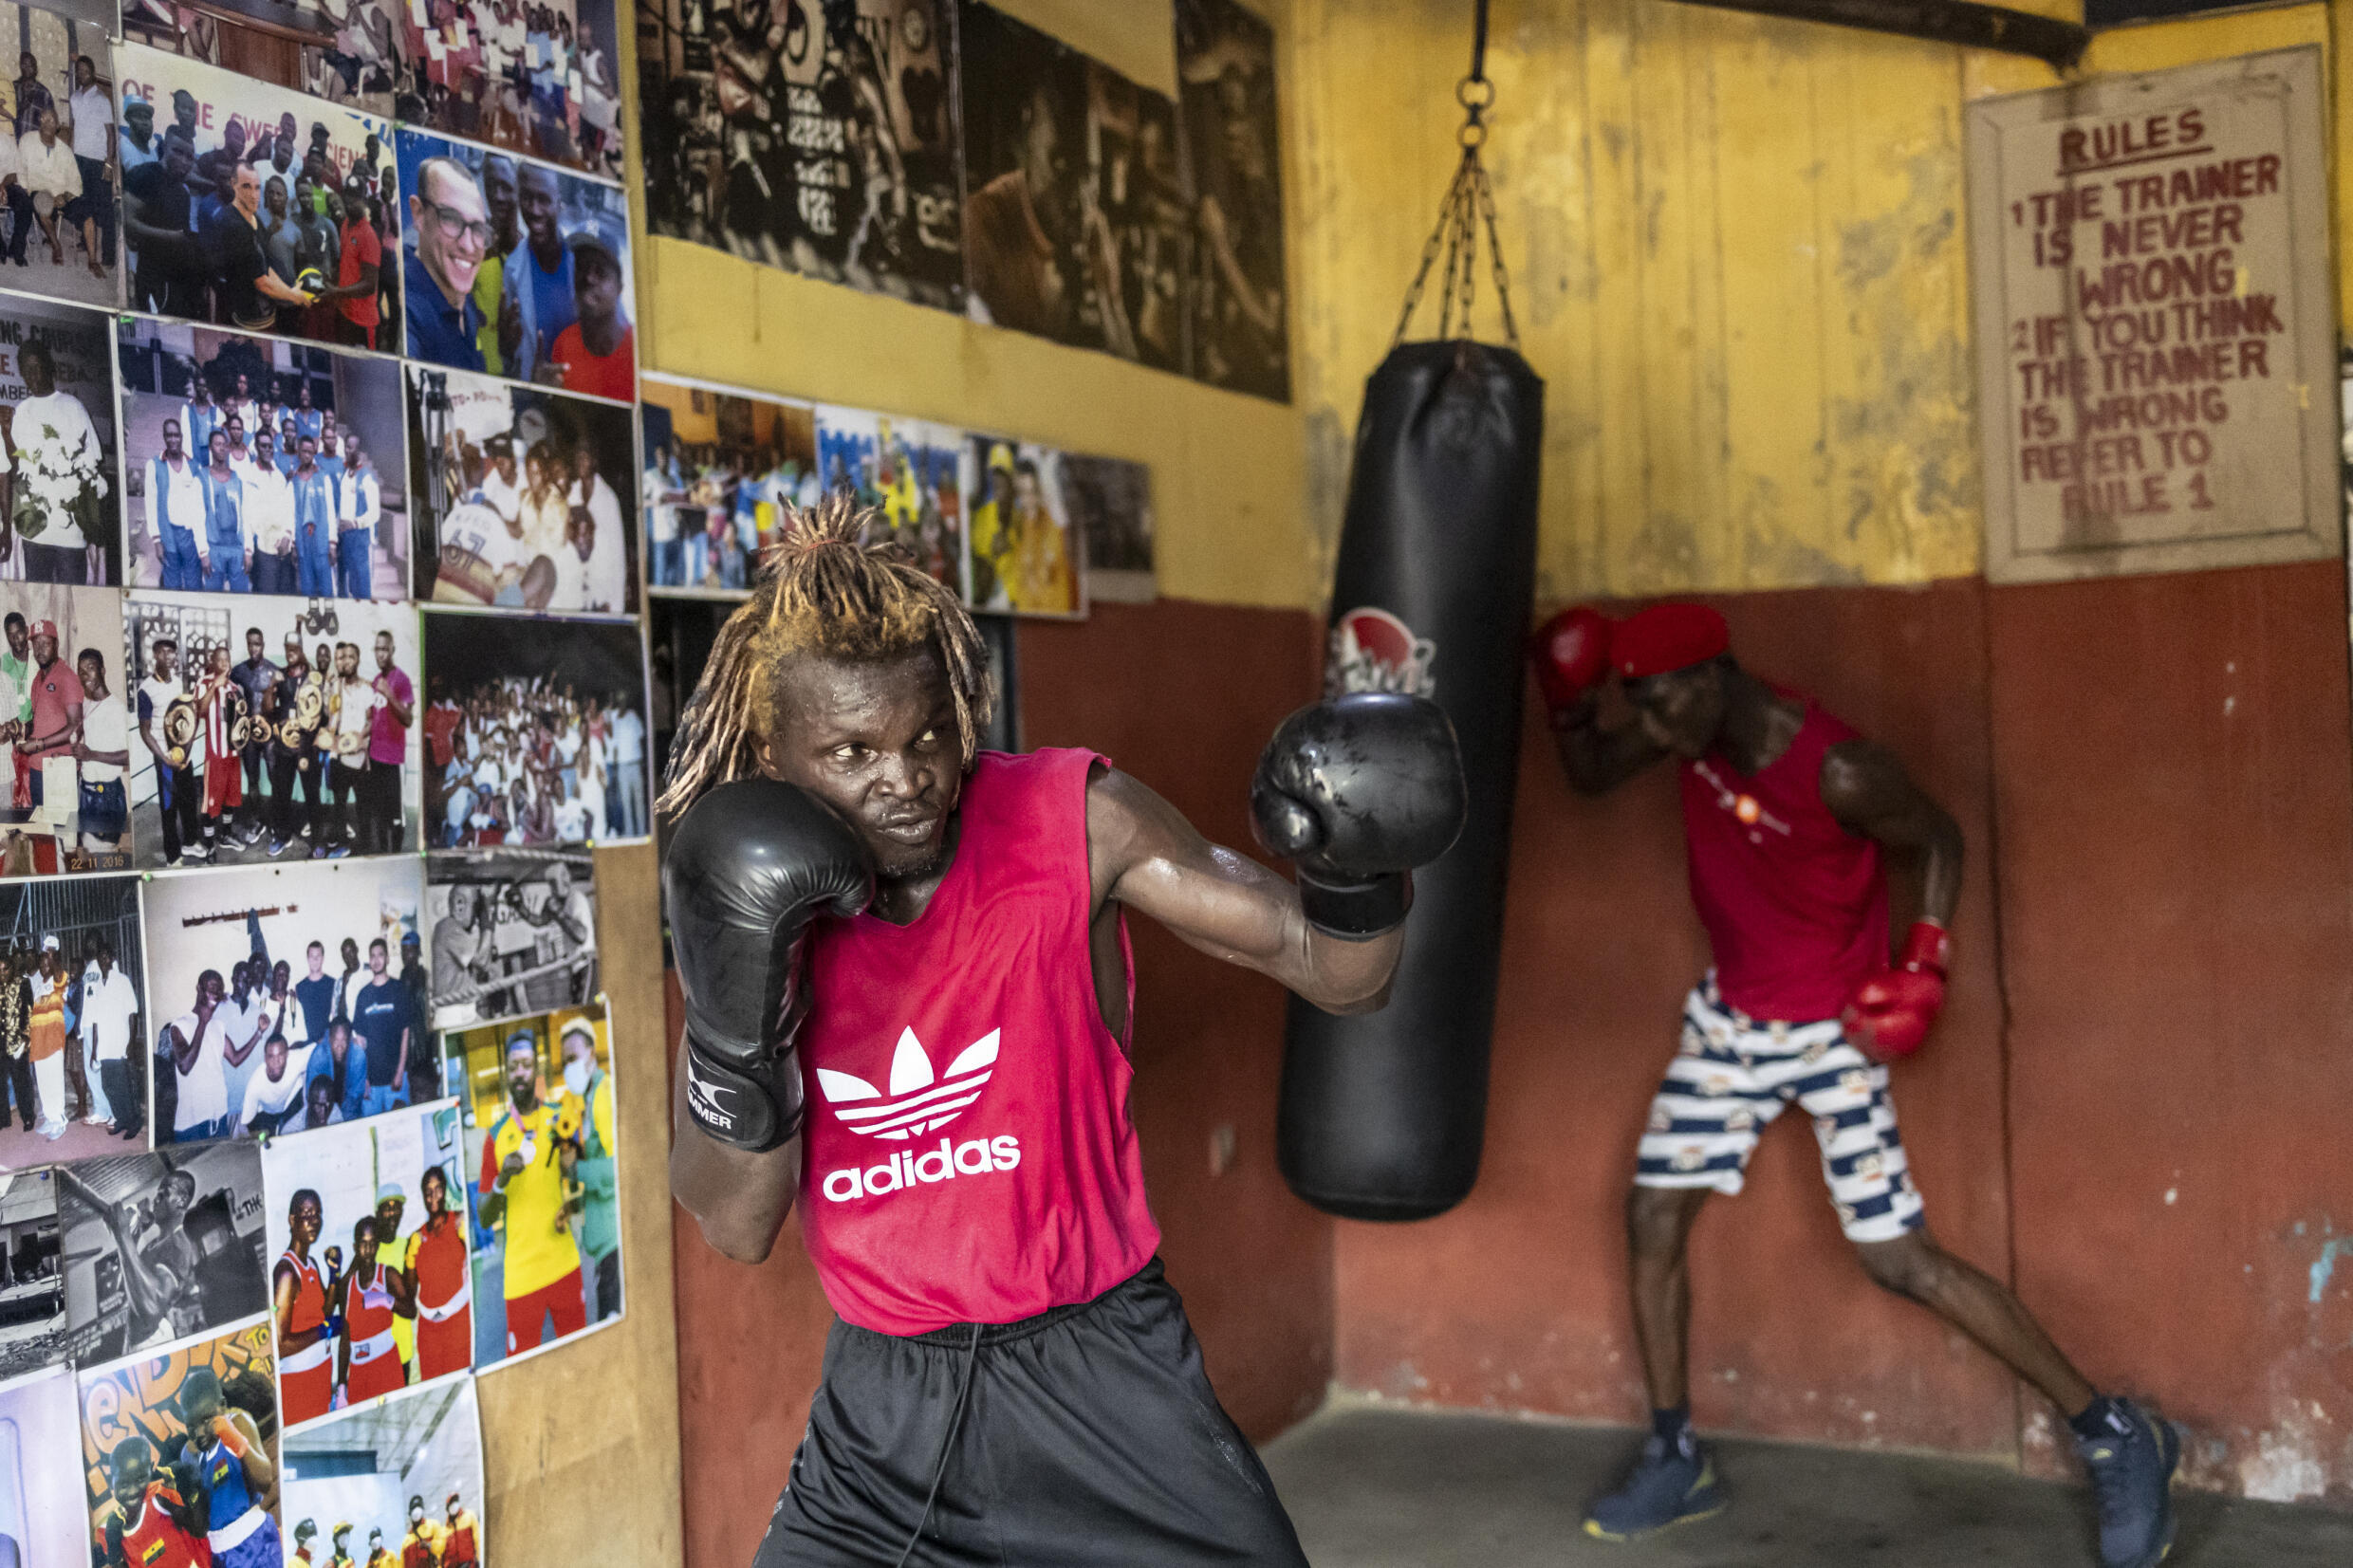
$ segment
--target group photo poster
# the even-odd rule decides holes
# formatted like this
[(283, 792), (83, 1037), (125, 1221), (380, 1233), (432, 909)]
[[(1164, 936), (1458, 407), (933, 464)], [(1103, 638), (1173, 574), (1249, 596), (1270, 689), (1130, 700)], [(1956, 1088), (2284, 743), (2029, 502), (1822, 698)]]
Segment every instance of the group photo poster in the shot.
[(412, 364), (407, 368), (411, 489), (419, 498), (416, 543), (416, 598), (438, 602), (567, 613), (626, 614), (635, 610), (638, 491), (632, 411), (624, 407), (470, 374)]
[(975, 434), (964, 443), (961, 484), (969, 502), (970, 604), (978, 611), (1068, 618), (1085, 615), (1084, 555), (1075, 532), (1064, 483), (1065, 454), (1054, 448)]
[(178, 55), (126, 45), (119, 53), (123, 104), (139, 100), (154, 110), (156, 157), (123, 175), (123, 220), (130, 264), (131, 308), (251, 332), (380, 348), (376, 329), (398, 287), (384, 264), (398, 253), (400, 223), (389, 121)]
[(20, 46), (0, 131), (15, 142), (15, 181), (0, 192), (6, 210), (6, 267), (0, 267), (0, 287), (112, 309), (122, 303), (114, 63), (109, 37), (116, 17), (112, 0), (60, 0), (28, 5), (0, 0), (0, 28)]
[(427, 1026), (428, 983), (418, 925), (423, 893), (420, 857), (255, 868), (155, 877), (144, 889), (150, 993), (155, 1010), (152, 1112), (157, 1146), (306, 1131), (396, 1112), (441, 1098), (440, 1063)]
[(401, 0), (246, 0), (234, 9), (212, 5), (200, 9), (173, 0), (121, 0), (121, 28), (126, 40), (218, 66), (232, 60), (242, 72), (325, 101), (382, 117), (394, 113), (396, 88), (402, 78)]
[(24, 582), (97, 586), (120, 583), (116, 417), (109, 318), (99, 311), (0, 295), (0, 433), (5, 433), (9, 460), (0, 472), (0, 587)]
[(1273, 28), (1234, 0), (1175, 0), (1177, 68), (1191, 183), (1195, 237), (1191, 295), (1193, 376), (1203, 382), (1282, 402), (1290, 397), (1280, 138)]
[(954, 0), (831, 0), (716, 9), (695, 0), (637, 0), (639, 86), (650, 231), (720, 249), (745, 259), (938, 308), (959, 309), (964, 286), (954, 88), (957, 9)]
[(460, 1099), (468, 1169), (473, 1180), (473, 1312), (478, 1369), (555, 1343), (620, 1316), (622, 1306), (611, 1045), (604, 1010), (599, 1005), (446, 1034), (450, 1079)]
[(50, 878), (0, 885), (0, 1173), (148, 1147), (144, 951), (138, 876)]
[(110, 590), (0, 581), (0, 877), (129, 870), (134, 858), (125, 777), (131, 759), (122, 650), (123, 594)]
[(814, 406), (649, 376), (640, 382), (641, 494), (648, 537), (647, 582), (650, 588), (746, 594), (764, 553), (778, 541), (785, 505), (812, 508), (824, 493)]
[(600, 994), (593, 853), (587, 849), (503, 849), (436, 852), (428, 858), (426, 905), (433, 1027), (446, 1030), (591, 1004)]
[(176, 322), (131, 318), (117, 329), (123, 460), (121, 528), (126, 553), (123, 581), (137, 588), (397, 600), (407, 597), (410, 544), (399, 367), (386, 358), (337, 352), (298, 341), (234, 334)]
[[(271, 1563), (288, 1560), (278, 1518), (282, 1460), (269, 1324), (265, 1319), (213, 1338), (80, 1374), (79, 1397), (92, 1560), (102, 1568), (136, 1563)], [(208, 1551), (208, 1539), (225, 1543), (217, 1552)]]
[(429, 1388), (400, 1392), (377, 1404), (352, 1408), (287, 1434), (281, 1445), (284, 1478), (281, 1511), (297, 1560), (333, 1567), (480, 1568), (484, 1486), (477, 1392), (472, 1378), (458, 1378)]
[(70, 1367), (57, 1366), (48, 1371), (0, 1386), (0, 1430), (11, 1431), (13, 1440), (0, 1445), (0, 1532), (13, 1546), (12, 1560), (24, 1568), (53, 1563), (65, 1568), (79, 1568), (90, 1552), (91, 1532), (82, 1468), (79, 1409), (74, 1373)]
[(489, 375), (626, 402), (635, 397), (636, 360), (630, 305), (633, 295), (626, 197), (621, 190), (539, 162), (404, 129), (399, 132), (398, 169), (414, 220), (406, 226), (402, 268), (407, 356), (446, 368)]
[(398, 120), (529, 156), (617, 182), (623, 175), (623, 140), (620, 114), (618, 33), (614, 0), (558, 0), (520, 5), (505, 0), (415, 0), (403, 11), (403, 46), (408, 66), (394, 112)]
[(132, 742), (130, 798), (141, 866), (243, 865), (402, 854), (420, 847), (421, 736), (417, 722), (418, 617), (406, 603), (142, 591), (124, 595)]
[(57, 1181), (53, 1170), (0, 1171), (0, 1385), (64, 1362), (66, 1347), (66, 1310)]
[(472, 1364), (468, 1203), (458, 1109), (445, 1101), (408, 1112), (274, 1137), (263, 1147), (271, 1303), (283, 1420), (293, 1430), (421, 1383), (466, 1372)]
[(826, 493), (848, 493), (859, 507), (876, 513), (863, 544), (897, 544), (926, 573), (969, 599), (960, 466), (965, 433), (949, 427), (864, 411), (820, 404), (816, 411), (819, 463)]
[(634, 622), (528, 618), (429, 609), (423, 618), (430, 703), (425, 717), (425, 815), (430, 846), (436, 848), (585, 843), (646, 837), (652, 829), (648, 807), (646, 687), (639, 628)]
[(262, 1177), (257, 1146), (241, 1140), (82, 1161), (57, 1167), (66, 1287), (68, 1358), (84, 1369), (129, 1356), (159, 1356), (174, 1346), (262, 1316), (268, 1303)]

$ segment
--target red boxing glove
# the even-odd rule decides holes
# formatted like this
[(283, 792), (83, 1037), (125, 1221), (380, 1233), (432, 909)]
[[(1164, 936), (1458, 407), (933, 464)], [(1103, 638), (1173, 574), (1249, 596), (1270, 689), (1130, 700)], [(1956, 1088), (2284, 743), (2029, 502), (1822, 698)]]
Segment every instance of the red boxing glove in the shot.
[(1531, 659), (1544, 698), (1556, 729), (1605, 677), (1609, 671), (1609, 653), (1615, 622), (1608, 617), (1589, 607), (1577, 606), (1555, 615), (1531, 638)]
[(214, 1416), (213, 1423), (213, 1430), (216, 1438), (232, 1455), (241, 1459), (247, 1456), (250, 1450), (249, 1446), (229, 1416), (225, 1413)]
[(1920, 1048), (1944, 1005), (1949, 937), (1942, 926), (1923, 919), (1911, 926), (1901, 954), (1894, 968), (1874, 974), (1856, 987), (1841, 1013), (1841, 1023), (1849, 1040), (1872, 1061), (1886, 1062), (1909, 1057)]

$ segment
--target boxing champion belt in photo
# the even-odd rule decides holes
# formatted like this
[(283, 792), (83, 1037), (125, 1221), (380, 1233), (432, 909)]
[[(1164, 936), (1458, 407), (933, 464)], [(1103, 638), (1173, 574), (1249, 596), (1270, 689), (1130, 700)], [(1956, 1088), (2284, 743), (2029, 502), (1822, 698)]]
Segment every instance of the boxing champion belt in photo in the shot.
[(1339, 1017), (1290, 998), (1278, 1112), (1278, 1160), (1288, 1183), (1307, 1203), (1349, 1218), (1407, 1221), (1445, 1211), (1471, 1191), (1480, 1163), (1503, 927), (1505, 882), (1525, 684), (1522, 658), (1532, 592), (1544, 384), (1516, 351), (1466, 339), (1399, 342), (1367, 380), (1338, 555), (1325, 676), (1325, 695), (1390, 690), (1431, 697), (1450, 718), (1460, 747), (1469, 814), (1447, 854), (1413, 874), (1415, 899), (1387, 1007), (1355, 1017)]
[(186, 767), (199, 726), (196, 710), (193, 702), (184, 697), (174, 701), (167, 707), (163, 719), (162, 733), (167, 760), (174, 768)]
[(369, 735), (360, 732), (339, 732), (335, 738), (334, 750), (336, 760), (347, 766), (355, 766), (365, 759), (369, 744)]
[(294, 698), (293, 721), (306, 730), (316, 729), (324, 721), (325, 714), (325, 696), (316, 676), (305, 680)]
[[(243, 751), (250, 743), (258, 738), (254, 732), (252, 722), (246, 715), (240, 714), (232, 720), (230, 728), (230, 746), (232, 750)], [(263, 727), (265, 733), (268, 728), (265, 720)]]

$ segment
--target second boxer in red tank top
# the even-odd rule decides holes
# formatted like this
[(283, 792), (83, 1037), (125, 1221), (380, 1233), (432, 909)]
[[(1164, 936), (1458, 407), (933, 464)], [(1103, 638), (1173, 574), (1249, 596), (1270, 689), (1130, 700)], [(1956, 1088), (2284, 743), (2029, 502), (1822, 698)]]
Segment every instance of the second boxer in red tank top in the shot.
[[(1690, 1430), (1686, 1354), (1690, 1288), (1684, 1250), (1691, 1227), (1711, 1192), (1737, 1193), (1761, 1132), (1792, 1101), (1811, 1117), (1840, 1224), (1873, 1281), (1935, 1311), (2038, 1388), (2068, 1418), (2100, 1498), (2102, 1559), (2106, 1568), (2151, 1568), (2167, 1551), (2174, 1528), (2167, 1489), (2179, 1454), (2177, 1433), (2128, 1399), (2099, 1396), (2008, 1288), (1934, 1243), (1897, 1129), (1887, 1066), (1920, 1047), (1943, 1005), (1948, 926), (1958, 897), (1963, 844), (1958, 823), (1910, 778), (1899, 761), (1800, 694), (1757, 679), (1732, 658), (1724, 618), (1702, 605), (1664, 603), (1617, 624), (1588, 608), (1566, 612), (1537, 634), (1534, 660), (1568, 778), (1582, 793), (1602, 794), (1662, 759), (1677, 763), (1693, 901), (1708, 934), (1714, 965), (1684, 1003), (1680, 1040), (1641, 1136), (1628, 1215), (1635, 1324), (1654, 1411), (1654, 1432), (1632, 1474), (1588, 1514), (1588, 1534), (1622, 1540), (1718, 1510), (1724, 1499), (1712, 1461)], [(1883, 861), (1891, 856), (1918, 866), (1919, 915), (1893, 944)], [(1604, 727), (1596, 697), (1611, 673), (1619, 676), (1635, 722)]]
[(991, 698), (984, 644), (962, 605), (895, 546), (862, 544), (873, 521), (838, 496), (812, 513), (788, 508), (787, 536), (758, 591), (723, 629), (671, 753), (664, 882), (687, 1021), (674, 1106), (673, 1190), (717, 1248), (748, 1263), (764, 1259), (792, 1204), (838, 1322), (804, 1438), (757, 1564), (1305, 1563), (1266, 1472), (1210, 1389), (1181, 1304), (1162, 1276), (1128, 1102), (1134, 996), (1125, 919), (1132, 911), (1334, 1011), (1380, 1006), (1401, 947), (1413, 868), (1437, 857), (1459, 830), (1463, 786), (1451, 729), (1434, 704), (1396, 694), (1343, 698), (1295, 713), (1269, 746), (1251, 793), (1262, 838), (1298, 858), (1297, 885), (1206, 839), (1152, 790), (1088, 750), (978, 754)]

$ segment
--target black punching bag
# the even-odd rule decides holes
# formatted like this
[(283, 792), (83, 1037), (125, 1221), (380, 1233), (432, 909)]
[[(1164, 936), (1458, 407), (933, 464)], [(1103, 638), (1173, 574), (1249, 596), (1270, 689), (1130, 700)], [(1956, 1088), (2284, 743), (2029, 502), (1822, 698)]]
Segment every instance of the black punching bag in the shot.
[(1454, 721), (1470, 797), (1467, 824), (1451, 851), (1414, 875), (1415, 899), (1389, 1005), (1366, 1016), (1339, 1017), (1290, 998), (1278, 1120), (1280, 1168), (1294, 1192), (1322, 1209), (1355, 1219), (1410, 1220), (1443, 1212), (1473, 1187), (1480, 1162), (1522, 704), (1523, 660), (1531, 596), (1544, 384), (1516, 351), (1463, 340), (1399, 344), (1369, 378), (1357, 438), (1334, 590), (1325, 691), (1399, 690), (1433, 697)]

